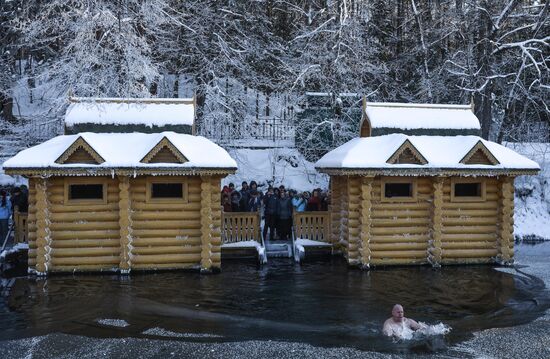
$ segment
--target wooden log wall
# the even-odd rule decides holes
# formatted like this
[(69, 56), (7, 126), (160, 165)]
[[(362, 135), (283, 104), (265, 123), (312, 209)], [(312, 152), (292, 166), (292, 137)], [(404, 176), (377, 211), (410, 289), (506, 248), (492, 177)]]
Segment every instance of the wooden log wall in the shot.
[[(132, 234), (132, 253), (131, 257), (132, 269), (146, 270), (158, 269), (198, 268), (201, 263), (201, 247), (202, 243), (201, 228), (201, 178), (197, 176), (186, 177), (188, 199), (187, 203), (178, 202), (166, 203), (146, 202), (146, 190), (147, 180), (144, 176), (130, 180), (130, 186)], [(159, 176), (154, 178), (161, 180), (165, 177)], [(166, 179), (173, 179), (173, 177), (166, 177)]]
[[(65, 178), (55, 177), (45, 179), (29, 179), (29, 268), (39, 273), (56, 272), (119, 270), (125, 274), (132, 269), (160, 269), (201, 268), (207, 270), (221, 267), (221, 207), (219, 201), (220, 176), (182, 176), (186, 184), (187, 200), (158, 202), (147, 200), (147, 177), (90, 178), (89, 183), (101, 181), (107, 185), (107, 198), (105, 203), (65, 203)], [(164, 180), (160, 175), (154, 179)], [(173, 181), (174, 176), (165, 178)]]
[(330, 228), (330, 243), (332, 244), (335, 251), (342, 251), (339, 242), (341, 229), (340, 228), (342, 200), (341, 176), (332, 176), (330, 184), (331, 192), (330, 219), (331, 223)]
[(211, 176), (203, 176), (201, 179), (201, 218), (200, 222), (201, 228), (201, 271), (210, 271), (212, 268), (212, 261), (211, 257), (212, 253), (212, 238), (210, 230), (212, 223), (212, 210), (211, 205), (212, 193)]
[(498, 182), (499, 192), (498, 232), (498, 239), (497, 243), (498, 249), (498, 261), (502, 264), (509, 264), (513, 263), (514, 249), (513, 250), (514, 240), (513, 234), (514, 194), (514, 178), (510, 177), (504, 177)]
[(416, 178), (417, 200), (412, 202), (396, 200), (390, 202), (382, 201), (381, 177), (376, 177), (373, 182), (372, 189), (372, 201), (369, 245), (371, 254), (370, 265), (417, 264), (427, 263), (427, 254), (431, 227), (430, 214), (432, 199), (432, 178)]
[(443, 186), (444, 178), (440, 177), (436, 177), (432, 179), (433, 189), (433, 199), (431, 207), (431, 237), (429, 242), (428, 257), (428, 261), (435, 267), (439, 267), (441, 263), (442, 239), (442, 221), (443, 199)]
[(382, 201), (381, 178), (333, 176), (332, 181), (332, 192), (335, 196), (334, 207), (341, 209), (331, 211), (332, 223), (339, 223), (339, 232), (334, 231), (333, 226), (332, 238), (338, 237), (350, 265), (360, 264), (364, 266), (420, 264), (430, 263), (435, 266), (442, 264), (467, 263), (485, 263), (497, 261), (507, 264), (513, 261), (513, 201), (514, 191), (512, 178), (480, 178), (485, 184), (486, 195), (483, 200), (477, 201), (456, 199), (451, 202), (451, 178), (433, 177), (415, 177), (417, 196), (416, 201)]
[(210, 228), (211, 236), (211, 259), (213, 268), (221, 268), (221, 256), (222, 234), (222, 207), (220, 203), (219, 190), (221, 187), (221, 176), (211, 176), (211, 205), (212, 227)]
[(37, 245), (36, 241), (37, 237), (36, 204), (36, 179), (32, 178), (29, 181), (29, 194), (28, 201), (29, 199), (28, 216), (27, 224), (28, 226), (28, 243), (29, 247), (28, 258), (28, 267), (30, 271), (36, 271), (37, 255)]
[[(119, 186), (118, 179), (108, 178), (97, 178), (107, 184), (107, 198), (106, 203), (88, 204), (73, 204), (65, 203), (65, 179), (60, 177), (47, 178), (48, 185), (47, 194), (49, 205), (50, 219), (49, 228), (51, 235), (51, 267), (48, 271), (87, 271), (92, 270), (96, 271), (117, 269), (120, 262), (120, 236), (119, 213)], [(37, 221), (39, 227), (41, 220), (40, 216), (41, 210), (37, 205)], [(39, 230), (37, 238), (40, 242), (41, 235)], [(37, 201), (40, 202), (40, 197), (37, 193)], [(42, 244), (38, 243), (39, 250)], [(95, 182), (91, 178), (90, 183)]]
[(36, 203), (36, 221), (37, 225), (36, 230), (37, 234), (36, 247), (37, 245), (36, 256), (36, 271), (38, 275), (45, 274), (51, 267), (51, 232), (48, 225), (50, 221), (50, 213), (47, 193), (48, 189), (48, 183), (46, 179), (40, 179), (35, 181)]
[(339, 226), (340, 230), (338, 238), (338, 244), (345, 258), (349, 260), (349, 254), (348, 241), (349, 235), (348, 231), (349, 211), (349, 196), (348, 192), (349, 188), (348, 185), (349, 177), (343, 176), (340, 180), (339, 186), (341, 195), (340, 204), (340, 217)]
[(356, 176), (354, 177), (349, 177), (347, 183), (347, 207), (348, 219), (346, 228), (348, 236), (348, 242), (347, 246), (348, 250), (348, 263), (352, 265), (360, 265), (362, 260), (360, 251), (361, 243), (361, 224), (360, 220), (361, 214), (361, 178)]
[(451, 202), (451, 178), (445, 178), (443, 186), (442, 239), (442, 251), (441, 260), (443, 264), (466, 263), (482, 263), (493, 262), (498, 253), (497, 244), (498, 201), (499, 197), (498, 179), (488, 177), (479, 179), (485, 181), (486, 193), (485, 201), (469, 202)]
[(132, 252), (132, 233), (131, 218), (130, 195), (130, 178), (127, 176), (121, 176), (119, 179), (119, 207), (120, 253), (120, 259), (119, 268), (122, 273), (128, 273), (132, 266), (131, 260)]
[(372, 195), (373, 177), (361, 177), (361, 198), (360, 229), (360, 245), (361, 263), (363, 267), (370, 267), (370, 265), (372, 254), (370, 246), (371, 233), (372, 199)]

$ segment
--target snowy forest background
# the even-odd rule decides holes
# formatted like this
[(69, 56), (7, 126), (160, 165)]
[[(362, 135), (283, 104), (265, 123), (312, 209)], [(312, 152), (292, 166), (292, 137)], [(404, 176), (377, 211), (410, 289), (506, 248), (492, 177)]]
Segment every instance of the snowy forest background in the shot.
[[(516, 180), (516, 234), (550, 238), (550, 219), (550, 111), (549, 107), (550, 71), (550, 1), (538, 0), (223, 0), (218, 1), (198, 0), (0, 0), (0, 163), (22, 149), (63, 132), (63, 117), (70, 96), (89, 97), (197, 97), (197, 131), (223, 145), (242, 143), (250, 145), (254, 139), (264, 142), (266, 125), (281, 140), (296, 138), (292, 131), (305, 131), (308, 137), (317, 138), (328, 131), (334, 140), (330, 146), (336, 146), (357, 135), (357, 127), (341, 109), (343, 101), (349, 107), (359, 107), (362, 95), (369, 101), (474, 104), (475, 113), (481, 121), (483, 137), (506, 144), (542, 164), (541, 175)], [(228, 179), (234, 181), (257, 179), (263, 173), (292, 187), (327, 186), (308, 160), (283, 142), (269, 151), (242, 149), (231, 153), (239, 162), (239, 174)], [(309, 120), (298, 115), (308, 93), (328, 93), (333, 114), (314, 124), (297, 123)]]
[[(103, 97), (172, 97), (197, 95), (199, 124), (231, 120), (238, 121), (254, 111), (261, 113), (285, 112), (296, 105), (305, 91), (361, 94), (371, 101), (447, 103), (469, 103), (473, 99), (476, 112), (482, 123), (484, 137), (496, 140), (548, 140), (550, 110), (548, 106), (550, 21), (549, 3), (545, 1), (495, 0), (274, 0), (235, 1), (119, 0), (61, 0), (41, 1), (1, 0), (0, 5), (0, 112), (7, 121), (44, 122), (59, 119), (65, 108), (68, 95)], [(31, 112), (29, 104), (39, 108)]]

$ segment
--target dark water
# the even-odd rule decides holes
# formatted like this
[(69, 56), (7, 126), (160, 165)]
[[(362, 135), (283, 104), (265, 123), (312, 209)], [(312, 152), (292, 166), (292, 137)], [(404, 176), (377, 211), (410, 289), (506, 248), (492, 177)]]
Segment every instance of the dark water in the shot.
[[(536, 277), (499, 272), (492, 266), (447, 267), (436, 269), (425, 267), (411, 267), (366, 271), (349, 269), (342, 260), (307, 263), (300, 266), (289, 260), (270, 260), (268, 265), (258, 268), (255, 264), (238, 262), (225, 264), (222, 273), (214, 275), (202, 275), (190, 272), (173, 272), (146, 274), (134, 274), (130, 276), (106, 275), (53, 276), (46, 279), (19, 277), (9, 292), (0, 297), (0, 340), (18, 338), (59, 332), (97, 337), (151, 337), (159, 339), (205, 341), (277, 340), (306, 342), (316, 346), (353, 347), (366, 350), (409, 352), (425, 352), (436, 351), (468, 338), (473, 332), (481, 329), (522, 324), (537, 318), (549, 307), (548, 296), (543, 282)], [(395, 343), (381, 336), (380, 328), (395, 303), (402, 303), (406, 316), (431, 324), (442, 322), (453, 328), (446, 336), (433, 336)], [(130, 324), (125, 328), (99, 324), (99, 319), (122, 319)], [(178, 333), (196, 333), (181, 337), (162, 337), (150, 328), (159, 328)]]

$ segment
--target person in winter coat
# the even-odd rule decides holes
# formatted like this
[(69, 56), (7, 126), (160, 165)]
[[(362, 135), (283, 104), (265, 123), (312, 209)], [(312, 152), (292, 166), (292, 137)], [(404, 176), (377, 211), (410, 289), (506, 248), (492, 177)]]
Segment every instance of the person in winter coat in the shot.
[(292, 203), (294, 211), (299, 212), (303, 212), (305, 211), (307, 202), (302, 193), (299, 193), (295, 192), (292, 198)]
[(263, 199), (264, 209), (264, 222), (263, 235), (266, 240), (267, 238), (267, 233), (269, 228), (269, 239), (274, 241), (275, 235), (275, 230), (277, 214), (277, 207), (278, 199), (275, 195), (272, 187), (269, 187), (267, 192)]
[(278, 202), (277, 211), (278, 215), (279, 227), (278, 232), (280, 240), (287, 240), (291, 238), (292, 216), (293, 207), (291, 198), (289, 197), (287, 192), (283, 188), (280, 192), (280, 198)]
[(307, 203), (307, 211), (320, 211), (321, 209), (321, 199), (319, 196), (319, 190), (315, 189), (312, 194)]
[(262, 205), (262, 201), (257, 190), (251, 190), (250, 192), (250, 196), (247, 207), (247, 211), (252, 212), (256, 212), (260, 210)]
[(224, 187), (223, 185), (222, 192), (223, 193), (228, 194), (230, 195), (232, 191), (229, 187), (230, 186), (225, 185)]
[(242, 185), (240, 192), (241, 196), (240, 205), (240, 211), (243, 212), (247, 212), (248, 210), (248, 204), (250, 197), (250, 190), (247, 182), (243, 180)]
[(324, 211), (328, 211), (330, 203), (330, 191), (327, 192), (322, 194), (321, 199), (321, 210)]
[(251, 191), (253, 190), (257, 190), (260, 197), (261, 198), (263, 197), (263, 193), (258, 189), (258, 185), (257, 185), (256, 181), (251, 181), (249, 186)]
[(11, 200), (11, 212), (14, 213), (15, 211), (15, 207), (17, 207), (18, 211), (24, 213), (28, 212), (28, 198), (26, 194), (19, 187), (15, 187), (12, 193)]
[(5, 190), (1, 190), (0, 193), (0, 242), (3, 243), (8, 233), (9, 229), (9, 219), (12, 213), (11, 210), (12, 206)]
[(222, 201), (223, 211), (226, 212), (232, 212), (232, 207), (231, 200), (230, 196), (226, 193), (225, 192), (222, 196)]
[(240, 192), (236, 191), (233, 191), (231, 194), (231, 200), (232, 212), (240, 212), (240, 204), (241, 196)]

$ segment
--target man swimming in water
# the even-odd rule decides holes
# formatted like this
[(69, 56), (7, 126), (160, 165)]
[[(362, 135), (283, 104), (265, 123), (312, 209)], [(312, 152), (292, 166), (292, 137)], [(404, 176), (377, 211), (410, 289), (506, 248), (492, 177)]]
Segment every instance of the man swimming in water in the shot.
[(408, 336), (407, 333), (411, 334), (415, 331), (424, 327), (420, 324), (415, 321), (415, 320), (404, 317), (404, 312), (403, 307), (399, 304), (395, 304), (392, 310), (392, 317), (386, 320), (383, 326), (383, 334), (387, 336), (393, 336), (401, 338)]

